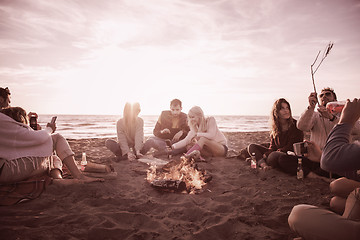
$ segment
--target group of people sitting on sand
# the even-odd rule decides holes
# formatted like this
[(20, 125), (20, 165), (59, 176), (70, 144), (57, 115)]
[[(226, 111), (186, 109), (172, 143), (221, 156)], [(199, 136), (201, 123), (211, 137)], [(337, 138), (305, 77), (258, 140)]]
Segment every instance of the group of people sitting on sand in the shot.
[(170, 102), (170, 109), (162, 112), (157, 122), (153, 131), (154, 136), (152, 136), (143, 143), (144, 135), (143, 127), (144, 123), (142, 119), (138, 116), (140, 112), (140, 107), (139, 103), (130, 104), (126, 103), (124, 108), (123, 117), (117, 121), (116, 127), (117, 131), (117, 142), (109, 138), (105, 143), (106, 147), (112, 151), (116, 156), (117, 160), (127, 159), (132, 160), (139, 158), (146, 154), (152, 149), (156, 150), (154, 156), (167, 155), (172, 155), (184, 154), (187, 156), (194, 152), (198, 152), (199, 159), (203, 156), (226, 156), (228, 149), (227, 144), (227, 140), (224, 135), (219, 129), (214, 117), (208, 117), (206, 118), (201, 108), (197, 106), (192, 107), (187, 115), (182, 112), (182, 103), (179, 99), (175, 99)]
[[(337, 101), (336, 93), (330, 88), (323, 88), (319, 96), (320, 102), (316, 93), (311, 93), (308, 98), (309, 105), (297, 122), (292, 116), (289, 102), (282, 98), (275, 101), (271, 113), (271, 123), (270, 142), (267, 146), (256, 144), (250, 144), (238, 157), (255, 156), (258, 166), (263, 169), (275, 168), (295, 176), (298, 164), (298, 156), (289, 153), (294, 151), (293, 144), (304, 141), (304, 132), (310, 132), (310, 141), (307, 141), (307, 153), (302, 158), (304, 175), (309, 177), (320, 176), (328, 177), (330, 172), (335, 173), (338, 178), (330, 183), (330, 191), (335, 196), (331, 199), (330, 206), (333, 212), (306, 205), (295, 206), (289, 217), (289, 226), (305, 239), (337, 239), (330, 236), (340, 236), (345, 239), (357, 239), (360, 235), (360, 160), (360, 144), (352, 143), (351, 134), (360, 135), (360, 101), (356, 99), (347, 102), (341, 114), (331, 112), (325, 107), (328, 102)], [(148, 138), (144, 143), (144, 121), (139, 116), (141, 109), (139, 103), (131, 104), (126, 102), (122, 117), (116, 123), (117, 141), (108, 138), (105, 143), (106, 147), (114, 153), (117, 161), (126, 159), (133, 160), (147, 154), (151, 149), (155, 149), (154, 155), (176, 155), (181, 154), (197, 156), (198, 160), (211, 156), (226, 157), (228, 150), (227, 139), (219, 129), (214, 117), (206, 117), (200, 107), (196, 106), (191, 108), (186, 116), (182, 111), (182, 101), (175, 99), (170, 102), (170, 109), (161, 113), (153, 131), (154, 136)], [(42, 172), (48, 171), (53, 178), (61, 179), (61, 165), (65, 164), (74, 178), (84, 182), (101, 181), (101, 179), (95, 179), (84, 176), (76, 165), (73, 153), (66, 139), (55, 131), (57, 126), (53, 123), (48, 123), (45, 129), (41, 130), (40, 126), (35, 131), (28, 126), (27, 113), (20, 107), (10, 107), (10, 92), (8, 88), (0, 88), (0, 183), (20, 181)], [(319, 106), (315, 112), (316, 103)]]

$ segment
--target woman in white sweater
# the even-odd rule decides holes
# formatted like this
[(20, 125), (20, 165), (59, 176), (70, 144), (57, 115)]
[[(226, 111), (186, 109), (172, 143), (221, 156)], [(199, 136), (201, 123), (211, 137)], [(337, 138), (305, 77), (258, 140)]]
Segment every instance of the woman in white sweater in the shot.
[(117, 133), (117, 142), (111, 139), (106, 140), (105, 145), (110, 150), (115, 154), (117, 161), (126, 159), (133, 160), (142, 156), (140, 152), (143, 145), (144, 135), (144, 131), (143, 129), (144, 123), (143, 119), (138, 116), (141, 110), (139, 103), (129, 104), (131, 103), (126, 103), (124, 107), (123, 113), (123, 117), (118, 120), (116, 125)]
[[(19, 107), (10, 107), (0, 110), (0, 183), (10, 183), (24, 180), (36, 175), (48, 172), (52, 177), (57, 179), (61, 178), (61, 172), (62, 162), (66, 165), (73, 178), (81, 180), (81, 182), (86, 182), (99, 181), (99, 179), (91, 178), (84, 176), (75, 164), (74, 154), (71, 149), (66, 139), (61, 135), (57, 133), (53, 133), (56, 129), (55, 123), (48, 123), (45, 130), (38, 130), (36, 131), (26, 124), (28, 123), (26, 111)], [(52, 154), (55, 149), (57, 156)]]
[(214, 117), (209, 117), (205, 118), (204, 114), (201, 108), (197, 106), (193, 106), (189, 111), (188, 116), (188, 124), (190, 128), (190, 131), (186, 137), (182, 140), (172, 145), (172, 149), (178, 149), (187, 146), (191, 145), (191, 143), (195, 143), (188, 151), (185, 155), (188, 155), (196, 150), (200, 152), (202, 156), (226, 156), (228, 149), (227, 144), (227, 140), (223, 134), (219, 129), (217, 125)]

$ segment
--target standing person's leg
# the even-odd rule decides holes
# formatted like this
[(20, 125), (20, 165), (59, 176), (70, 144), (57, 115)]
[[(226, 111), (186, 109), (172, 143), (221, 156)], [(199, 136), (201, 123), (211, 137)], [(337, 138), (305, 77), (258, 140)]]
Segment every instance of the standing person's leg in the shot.
[(309, 205), (302, 204), (294, 207), (291, 212), (288, 218), (288, 221), (290, 228), (302, 237), (307, 240), (322, 240), (341, 239), (354, 240), (360, 238), (360, 222), (349, 220), (333, 212), (313, 206)]

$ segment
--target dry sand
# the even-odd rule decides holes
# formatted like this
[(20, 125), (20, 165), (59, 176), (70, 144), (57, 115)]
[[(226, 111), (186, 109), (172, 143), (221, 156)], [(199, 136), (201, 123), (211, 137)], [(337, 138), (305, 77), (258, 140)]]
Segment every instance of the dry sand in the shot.
[[(161, 192), (155, 189), (145, 180), (147, 165), (137, 161), (128, 161), (112, 162), (113, 156), (104, 146), (104, 139), (85, 139), (81, 140), (69, 140), (77, 159), (81, 159), (81, 153), (86, 152), (89, 160), (113, 165), (118, 174), (117, 178), (100, 183), (78, 184), (67, 186), (50, 185), (39, 198), (29, 202), (7, 207), (0, 207), (0, 239), (205, 239), (291, 239), (296, 236), (288, 227), (287, 218), (293, 206), (302, 202), (328, 208), (330, 198), (328, 184), (318, 179), (306, 179), (302, 181), (275, 170), (251, 172), (247, 162), (234, 158), (209, 158), (207, 162), (199, 163), (199, 167), (205, 169), (214, 177), (206, 186), (203, 192), (195, 195)], [(227, 133), (230, 148), (238, 151), (251, 143), (263, 143), (269, 141), (268, 132), (256, 132), (252, 133)]]

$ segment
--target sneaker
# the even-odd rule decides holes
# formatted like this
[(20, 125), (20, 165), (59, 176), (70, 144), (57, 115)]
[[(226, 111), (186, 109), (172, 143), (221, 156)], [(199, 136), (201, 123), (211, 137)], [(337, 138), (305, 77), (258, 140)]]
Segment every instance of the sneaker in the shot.
[(205, 160), (201, 155), (200, 151), (199, 150), (195, 150), (190, 153), (188, 154), (185, 154), (185, 157), (189, 159), (189, 158), (193, 158), (194, 160), (198, 160), (205, 161)]

